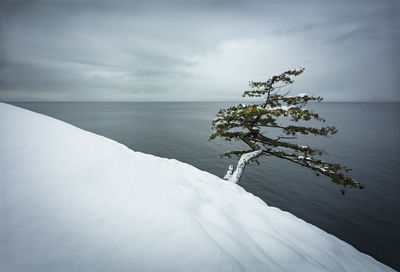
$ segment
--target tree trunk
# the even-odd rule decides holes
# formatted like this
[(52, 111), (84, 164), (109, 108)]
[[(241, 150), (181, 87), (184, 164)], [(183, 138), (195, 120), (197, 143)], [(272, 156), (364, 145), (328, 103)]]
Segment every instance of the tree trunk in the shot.
[(238, 162), (237, 167), (235, 171), (232, 170), (234, 169), (233, 165), (230, 165), (228, 169), (227, 173), (224, 178), (226, 180), (233, 183), (238, 183), (241, 177), (245, 167), (251, 159), (252, 159), (259, 156), (262, 152), (262, 150), (257, 150), (255, 151), (243, 154), (240, 158)]

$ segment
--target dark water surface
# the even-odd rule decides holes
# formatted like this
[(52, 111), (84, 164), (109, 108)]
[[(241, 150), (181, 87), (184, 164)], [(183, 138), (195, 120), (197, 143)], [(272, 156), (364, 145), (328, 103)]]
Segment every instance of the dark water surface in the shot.
[[(315, 103), (310, 106), (320, 113), (331, 124), (336, 126), (340, 132), (336, 135), (328, 138), (309, 136), (303, 139), (302, 144), (317, 146), (329, 152), (328, 156), (331, 160), (341, 162), (353, 169), (352, 175), (367, 187), (360, 191), (350, 190), (344, 196), (339, 193), (340, 188), (325, 177), (316, 177), (310, 170), (273, 158), (263, 158), (260, 165), (248, 165), (240, 182), (245, 189), (264, 200), (268, 205), (278, 207), (299, 217), (348, 242), (359, 250), (400, 271), (400, 181), (399, 177), (400, 173), (400, 103)], [(219, 102), (145, 103), (72, 103), (12, 103), (15, 105), (54, 117), (95, 133), (103, 135), (119, 142), (134, 150), (169, 158), (175, 158), (221, 177), (226, 173), (227, 166), (235, 160), (221, 159), (219, 155), (232, 149), (232, 143), (219, 140), (208, 142), (211, 131), (211, 122), (220, 108), (236, 104)]]

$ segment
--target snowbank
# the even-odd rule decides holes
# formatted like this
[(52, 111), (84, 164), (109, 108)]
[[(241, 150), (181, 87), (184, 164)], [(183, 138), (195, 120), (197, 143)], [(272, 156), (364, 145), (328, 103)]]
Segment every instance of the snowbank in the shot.
[(1, 183), (0, 230), (0, 271), (205, 271), (393, 271), (388, 267), (361, 253), (348, 244), (288, 213), (269, 206), (240, 187), (184, 163), (135, 152), (116, 142), (51, 118), (9, 105), (0, 103), (0, 179)]

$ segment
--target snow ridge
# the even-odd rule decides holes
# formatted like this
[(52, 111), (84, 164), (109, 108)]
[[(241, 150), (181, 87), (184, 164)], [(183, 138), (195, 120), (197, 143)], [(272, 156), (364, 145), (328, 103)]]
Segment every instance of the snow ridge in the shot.
[(0, 176), (1, 186), (0, 225), (0, 271), (248, 271), (393, 271), (392, 269), (361, 253), (348, 244), (312, 225), (288, 213), (269, 206), (240, 187), (187, 164), (133, 151), (114, 141), (80, 129), (60, 121), (0, 102)]

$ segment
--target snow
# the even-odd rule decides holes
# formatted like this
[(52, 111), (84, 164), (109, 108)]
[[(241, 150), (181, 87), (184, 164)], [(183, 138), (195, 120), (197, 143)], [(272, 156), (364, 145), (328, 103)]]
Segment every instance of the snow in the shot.
[(267, 107), (268, 110), (282, 110), (286, 111), (289, 110), (289, 109), (294, 107), (293, 105), (289, 106), (287, 106), (283, 105), (285, 106), (271, 107)]
[(213, 175), (181, 162), (132, 151), (119, 143), (54, 119), (0, 102), (0, 175), (1, 187), (0, 224), (0, 271), (173, 271), (394, 271), (388, 267), (361, 253), (348, 244), (312, 225), (288, 213), (269, 206), (237, 185), (223, 180)]
[(304, 97), (309, 95), (306, 93), (300, 93), (296, 96), (300, 97)]
[(225, 180), (229, 180), (232, 176), (234, 170), (234, 166), (233, 165), (229, 165), (227, 172), (223, 179)]
[[(319, 169), (324, 172), (328, 171), (330, 169), (327, 167), (320, 167)], [(333, 171), (329, 171), (329, 172), (334, 173)]]

